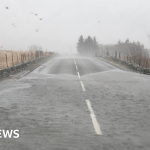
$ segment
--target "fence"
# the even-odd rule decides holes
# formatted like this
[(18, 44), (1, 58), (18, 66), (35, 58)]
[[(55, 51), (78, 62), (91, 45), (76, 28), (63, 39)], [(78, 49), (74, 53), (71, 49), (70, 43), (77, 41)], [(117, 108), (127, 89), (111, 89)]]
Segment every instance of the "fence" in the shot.
[(37, 58), (39, 58), (47, 55), (47, 52), (39, 51), (32, 52), (30, 51), (26, 52), (16, 51), (5, 51), (1, 50), (0, 53), (0, 69), (2, 69), (10, 67), (15, 65), (20, 64), (27, 61)]
[(123, 55), (122, 57), (121, 52), (117, 53), (117, 51), (115, 51), (114, 55), (110, 55), (107, 51), (107, 53), (103, 52), (102, 55), (97, 55), (103, 57), (104, 57), (110, 60), (110, 59), (116, 61), (117, 61), (128, 67), (133, 70), (144, 74), (150, 75), (150, 60), (149, 56), (145, 57), (140, 57), (136, 58)]
[(116, 60), (125, 61), (126, 61), (135, 65), (137, 65), (144, 68), (150, 68), (150, 59), (149, 55), (147, 56), (140, 56), (142, 55), (136, 56), (127, 56), (123, 54), (120, 52), (115, 51), (111, 54), (110, 55), (108, 51), (106, 52), (102, 52), (102, 55), (100, 56), (105, 57), (110, 57)]

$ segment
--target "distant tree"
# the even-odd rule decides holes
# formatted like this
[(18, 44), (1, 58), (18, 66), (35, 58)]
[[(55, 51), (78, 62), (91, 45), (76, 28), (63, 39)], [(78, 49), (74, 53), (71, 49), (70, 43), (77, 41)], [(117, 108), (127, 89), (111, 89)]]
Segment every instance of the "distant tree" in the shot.
[(129, 39), (127, 37), (127, 41), (126, 39), (125, 43), (129, 43)]
[(89, 56), (92, 55), (93, 45), (93, 40), (89, 35), (86, 40), (85, 38), (85, 43), (87, 51), (87, 53)]
[(121, 40), (119, 38), (118, 44), (121, 44)]
[(144, 45), (142, 43), (141, 48), (144, 49)]
[(35, 52), (36, 51), (43, 51), (42, 47), (38, 45), (32, 45), (28, 46), (29, 51)]
[(106, 50), (105, 48), (106, 53), (108, 50), (109, 52), (113, 57), (115, 53), (116, 50), (118, 55), (122, 54), (123, 57), (121, 57), (126, 59), (126, 60), (131, 62), (132, 63), (139, 65), (139, 66), (148, 67), (148, 65), (150, 58), (148, 50), (144, 48), (144, 45), (142, 44), (138, 41), (139, 42), (134, 42), (134, 41), (131, 43), (128, 38), (125, 42), (120, 44), (120, 42), (117, 43), (117, 44), (109, 46), (109, 45), (104, 46), (109, 48)]
[(38, 57), (43, 55), (43, 50), (41, 46), (37, 45), (31, 45), (27, 47), (30, 49), (28, 50), (32, 52), (32, 54), (33, 56), (33, 52), (36, 52), (35, 53), (35, 57), (38, 58)]
[(85, 45), (84, 40), (82, 35), (81, 35), (78, 40), (77, 47), (77, 49), (78, 53), (83, 54), (84, 54), (84, 43)]
[(94, 54), (98, 54), (97, 53), (99, 50), (99, 45), (96, 39), (96, 37), (94, 37), (93, 40), (94, 53)]
[(99, 49), (99, 45), (96, 39), (96, 38), (95, 36), (92, 40), (91, 36), (89, 36), (84, 40), (82, 35), (81, 35), (78, 40), (77, 45), (77, 49), (78, 53), (80, 53), (82, 55), (93, 56), (97, 53)]

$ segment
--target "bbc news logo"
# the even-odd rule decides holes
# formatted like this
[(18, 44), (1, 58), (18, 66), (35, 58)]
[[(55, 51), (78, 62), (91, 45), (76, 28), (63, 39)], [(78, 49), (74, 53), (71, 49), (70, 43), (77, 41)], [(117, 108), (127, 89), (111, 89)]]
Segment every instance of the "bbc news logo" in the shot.
[(0, 138), (19, 138), (19, 130), (15, 129), (17, 130), (0, 130)]

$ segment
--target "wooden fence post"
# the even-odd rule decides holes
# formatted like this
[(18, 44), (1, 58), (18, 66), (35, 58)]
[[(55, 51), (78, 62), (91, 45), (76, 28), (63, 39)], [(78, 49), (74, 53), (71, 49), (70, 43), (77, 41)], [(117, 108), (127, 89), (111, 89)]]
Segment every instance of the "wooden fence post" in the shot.
[(22, 54), (20, 54), (21, 56), (21, 64), (22, 62)]
[(19, 64), (18, 59), (18, 55), (16, 53), (17, 57), (17, 64)]
[(8, 64), (7, 57), (7, 53), (6, 56), (6, 61), (7, 67), (8, 69)]
[(117, 60), (117, 51), (115, 51), (115, 57)]
[(13, 53), (12, 56), (12, 66), (14, 66), (13, 61)]
[(119, 60), (121, 57), (121, 52), (119, 52)]
[(148, 68), (148, 58), (146, 61), (146, 68)]

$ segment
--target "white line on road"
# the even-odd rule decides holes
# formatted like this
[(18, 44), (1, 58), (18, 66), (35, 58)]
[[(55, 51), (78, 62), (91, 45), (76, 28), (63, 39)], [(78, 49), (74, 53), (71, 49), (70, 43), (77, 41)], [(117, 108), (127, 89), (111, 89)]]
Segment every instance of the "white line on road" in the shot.
[[(95, 115), (93, 110), (91, 106), (91, 104), (89, 100), (86, 100), (87, 105), (90, 111), (90, 116), (91, 116), (94, 128), (97, 135), (102, 135), (102, 134), (99, 123), (98, 122)], [(86, 91), (84, 85), (82, 81), (80, 81), (81, 86), (84, 93)], [(75, 59), (74, 58), (74, 62), (77, 70), (78, 70), (78, 67), (77, 67)], [(77, 73), (79, 78), (80, 78), (80, 75), (78, 71)]]
[(82, 81), (80, 81), (82, 89), (84, 92), (86, 91)]
[(74, 58), (74, 62), (76, 66), (76, 62)]
[(79, 78), (80, 78), (80, 75), (78, 71), (77, 73)]
[(76, 70), (78, 70), (78, 67), (76, 65)]
[(102, 135), (102, 130), (101, 132), (100, 126), (97, 120), (93, 110), (91, 104), (89, 100), (86, 100), (87, 105), (90, 111), (90, 116), (91, 116), (94, 128), (97, 135)]

